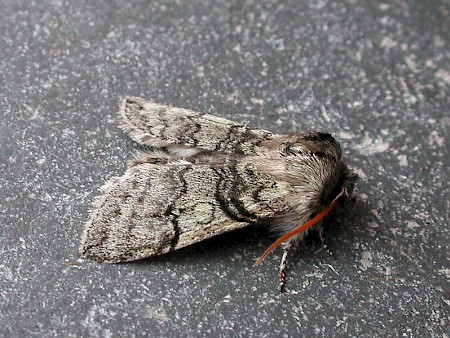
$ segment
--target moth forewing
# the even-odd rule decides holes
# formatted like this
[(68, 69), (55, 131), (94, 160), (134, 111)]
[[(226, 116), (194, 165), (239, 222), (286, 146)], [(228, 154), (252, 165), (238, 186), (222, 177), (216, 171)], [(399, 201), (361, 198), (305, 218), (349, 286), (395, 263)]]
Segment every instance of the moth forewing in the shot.
[(246, 226), (251, 223), (270, 217), (287, 206), (281, 204), (286, 193), (282, 182), (276, 182), (267, 175), (259, 174), (251, 164), (217, 164), (213, 165), (169, 164), (162, 165), (147, 163), (132, 166), (122, 177), (111, 179), (101, 190), (101, 194), (96, 200), (90, 217), (85, 226), (79, 251), (81, 256), (95, 260), (112, 263), (140, 259), (169, 252), (217, 235)]
[(259, 152), (261, 143), (272, 138), (276, 135), (268, 131), (250, 128), (247, 124), (242, 124), (219, 117), (207, 114), (203, 114), (186, 109), (179, 108), (158, 104), (136, 97), (125, 97), (121, 103), (118, 115), (120, 127), (137, 143), (156, 147), (168, 147), (179, 144), (200, 148), (207, 150), (248, 155)]

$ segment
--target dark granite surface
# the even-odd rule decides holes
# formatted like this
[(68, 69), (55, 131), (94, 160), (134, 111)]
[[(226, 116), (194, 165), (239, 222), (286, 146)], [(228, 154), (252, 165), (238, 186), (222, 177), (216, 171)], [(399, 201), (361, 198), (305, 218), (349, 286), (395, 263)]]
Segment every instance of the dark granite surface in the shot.
[[(450, 1), (255, 1), (134, 1), (0, 0), (0, 244), (0, 335), (7, 337), (143, 336), (172, 337), (233, 336), (450, 337), (449, 189), (450, 73)], [(346, 160), (359, 174), (356, 209), (330, 229), (331, 245), (339, 259), (334, 261), (321, 250), (317, 236), (311, 236), (289, 262), (287, 294), (280, 294), (276, 287), (279, 250), (257, 269), (251, 267), (254, 260), (272, 241), (263, 230), (247, 229), (219, 237), (163, 257), (121, 265), (101, 265), (77, 260), (76, 253), (80, 232), (98, 187), (108, 178), (122, 173), (134, 145), (117, 128), (115, 117), (120, 96), (132, 95), (230, 118), (276, 132), (315, 129), (333, 132), (343, 145)]]

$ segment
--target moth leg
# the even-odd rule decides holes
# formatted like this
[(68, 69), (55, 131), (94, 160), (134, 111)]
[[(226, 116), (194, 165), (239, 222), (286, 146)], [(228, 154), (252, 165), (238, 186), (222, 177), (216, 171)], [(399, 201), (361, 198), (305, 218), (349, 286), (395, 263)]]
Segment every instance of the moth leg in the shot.
[(286, 271), (285, 273), (287, 261), (287, 256), (289, 251), (292, 247), (292, 242), (287, 243), (283, 248), (283, 253), (280, 265), (279, 272), (279, 284), (280, 290), (281, 292), (285, 292), (285, 283)]
[(331, 257), (336, 258), (332, 251), (329, 247), (325, 238), (324, 233), (324, 228), (325, 228), (322, 224), (319, 228), (319, 235), (323, 248)]

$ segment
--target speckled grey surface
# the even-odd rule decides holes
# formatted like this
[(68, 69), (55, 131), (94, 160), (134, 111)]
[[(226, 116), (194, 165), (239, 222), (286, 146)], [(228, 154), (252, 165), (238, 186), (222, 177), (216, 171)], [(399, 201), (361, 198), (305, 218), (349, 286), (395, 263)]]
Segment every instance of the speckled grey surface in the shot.
[[(450, 307), (449, 217), (450, 43), (450, 5), (448, 1), (256, 1), (134, 1), (1, 0), (0, 23), (0, 226), (0, 335), (7, 337), (78, 336), (242, 336), (449, 337)], [(222, 116), (281, 133), (310, 128), (333, 132), (342, 142), (347, 161), (361, 176), (355, 210), (330, 231), (332, 249), (340, 259), (333, 261), (321, 250), (317, 237), (310, 237), (288, 264), (288, 294), (280, 294), (276, 286), (279, 252), (270, 256), (260, 268), (252, 268), (253, 260), (272, 242), (263, 231), (250, 229), (228, 234), (166, 256), (130, 264), (106, 265), (77, 261), (76, 253), (80, 232), (97, 189), (108, 178), (122, 173), (134, 145), (116, 127), (115, 116), (120, 96), (133, 95)]]

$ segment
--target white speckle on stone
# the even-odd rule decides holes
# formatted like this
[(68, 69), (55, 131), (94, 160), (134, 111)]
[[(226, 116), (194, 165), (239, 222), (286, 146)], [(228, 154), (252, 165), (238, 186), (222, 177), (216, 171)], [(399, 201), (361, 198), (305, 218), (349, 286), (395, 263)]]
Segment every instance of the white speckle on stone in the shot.
[(371, 212), (377, 219), (381, 219), (381, 217), (377, 209), (372, 209)]
[(362, 107), (364, 103), (362, 102), (364, 101), (358, 100), (354, 101), (351, 104), (353, 108), (355, 108)]
[(366, 174), (362, 169), (358, 168), (352, 168), (358, 175), (360, 179), (365, 180), (367, 179), (367, 175)]
[(435, 72), (435, 77), (439, 80), (441, 80), (447, 84), (450, 84), (450, 72), (444, 69), (438, 69), (436, 73)]
[(445, 41), (439, 36), (437, 34), (434, 38), (434, 45), (439, 48), (443, 47), (445, 45)]
[(101, 327), (100, 326), (96, 319), (98, 311), (98, 307), (94, 304), (88, 310), (83, 322), (80, 324), (84, 327), (87, 328), (90, 334), (98, 333)]
[(380, 135), (381, 134), (385, 136), (389, 135), (391, 131), (388, 129), (381, 129), (380, 131)]
[(407, 223), (407, 227), (410, 229), (414, 229), (420, 227), (420, 226), (417, 222), (413, 221), (408, 221)]
[(259, 98), (254, 98), (254, 97), (250, 99), (253, 105), (257, 105), (262, 106), (264, 104), (264, 100)]
[[(450, 307), (450, 301), (444, 298), (443, 297), (443, 301)], [(449, 338), (449, 336), (444, 333), (443, 338)]]
[(403, 97), (404, 101), (407, 104), (411, 104), (409, 105), (417, 103), (417, 98), (413, 95), (408, 94)]
[(389, 9), (390, 7), (390, 5), (388, 4), (380, 4), (379, 6), (380, 10), (385, 11)]
[(450, 280), (450, 269), (448, 268), (442, 268), (438, 270), (438, 273), (443, 275), (447, 277), (446, 278)]
[(418, 72), (417, 64), (415, 60), (413, 59), (416, 58), (412, 55), (410, 55), (405, 57), (405, 62), (407, 66), (411, 71), (415, 73)]
[(361, 201), (365, 201), (364, 202), (368, 200), (368, 195), (364, 193), (363, 194), (362, 192), (358, 194), (359, 197)]
[(241, 48), (240, 44), (237, 44), (236, 46), (232, 48), (233, 51), (239, 54), (241, 54)]
[(406, 155), (398, 155), (397, 158), (399, 162), (400, 166), (408, 166), (408, 160)]
[(152, 319), (160, 323), (164, 323), (169, 321), (169, 318), (164, 308), (160, 307), (152, 306), (148, 305), (146, 306), (145, 307), (145, 317)]
[(389, 21), (389, 17), (385, 16), (383, 17), (382, 17), (379, 19), (382, 25), (386, 25), (384, 26), (388, 25)]
[(432, 59), (428, 59), (425, 63), (426, 67), (431, 68), (436, 68), (436, 66), (433, 60)]
[(330, 122), (331, 120), (330, 116), (329, 115), (325, 106), (323, 105), (322, 104), (320, 108), (321, 114), (323, 117), (325, 121)]
[(64, 128), (66, 129), (63, 129), (61, 137), (65, 139), (70, 137), (71, 136), (75, 135), (75, 131), (69, 128)]
[(400, 236), (402, 233), (401, 229), (397, 228), (391, 228), (390, 230), (393, 235), (396, 236)]
[(385, 36), (381, 41), (380, 46), (385, 49), (388, 50), (398, 45), (398, 42), (397, 42), (391, 38), (387, 36)]
[(340, 131), (339, 134), (339, 138), (346, 140), (347, 140), (355, 138), (355, 134), (351, 131)]
[(373, 265), (372, 253), (369, 251), (365, 251), (362, 253), (362, 257), (360, 261), (361, 267), (361, 269), (365, 271), (366, 270), (369, 268), (371, 268)]
[(204, 76), (204, 66), (200, 65), (201, 66), (197, 66), (196, 71), (197, 69), (197, 76), (201, 78), (205, 77)]
[(319, 0), (318, 1), (314, 1), (310, 2), (310, 4), (311, 8), (318, 9), (323, 9), (326, 5), (327, 7), (327, 3), (325, 1)]
[(419, 219), (425, 221), (429, 220), (430, 218), (430, 213), (428, 211), (424, 210), (417, 210), (414, 214), (414, 219)]
[(373, 139), (366, 133), (361, 143), (359, 144), (354, 145), (354, 148), (358, 151), (363, 154), (370, 155), (377, 153), (381, 153), (389, 149), (390, 145), (388, 142), (384, 141), (381, 139)]
[(441, 147), (444, 146), (445, 141), (444, 137), (441, 137), (438, 132), (438, 131), (435, 130), (431, 132), (428, 138), (428, 142), (430, 146), (434, 146), (436, 144)]

